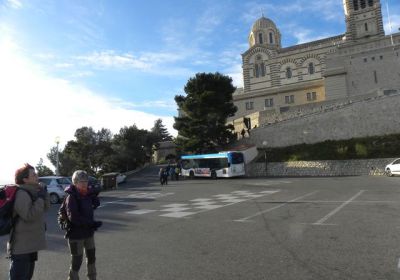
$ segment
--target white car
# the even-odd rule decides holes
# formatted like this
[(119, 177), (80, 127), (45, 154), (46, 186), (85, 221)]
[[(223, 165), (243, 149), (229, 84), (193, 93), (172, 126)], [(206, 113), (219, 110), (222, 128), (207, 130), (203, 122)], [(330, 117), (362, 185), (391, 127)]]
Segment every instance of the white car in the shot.
[(38, 179), (39, 181), (47, 186), (47, 189), (50, 196), (50, 201), (53, 205), (62, 201), (66, 195), (65, 191), (63, 190), (71, 184), (72, 184), (71, 180), (70, 179), (66, 177), (56, 176), (45, 176), (43, 177), (39, 177)]
[(400, 158), (397, 159), (392, 162), (393, 163), (388, 164), (385, 168), (385, 172), (387, 176), (392, 176), (398, 174), (400, 174)]

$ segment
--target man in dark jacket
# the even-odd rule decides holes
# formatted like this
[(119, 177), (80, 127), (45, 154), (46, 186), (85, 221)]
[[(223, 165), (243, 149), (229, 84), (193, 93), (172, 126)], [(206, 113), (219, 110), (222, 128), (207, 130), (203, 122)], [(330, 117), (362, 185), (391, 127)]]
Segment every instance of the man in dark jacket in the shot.
[(72, 226), (68, 229), (65, 237), (68, 239), (68, 243), (71, 255), (71, 263), (68, 280), (79, 280), (79, 272), (83, 259), (83, 248), (85, 250), (87, 261), (87, 278), (91, 280), (96, 280), (95, 254), (94, 231), (101, 226), (102, 222), (94, 220), (94, 211), (100, 204), (98, 197), (92, 190), (88, 188), (88, 176), (86, 172), (81, 170), (78, 170), (73, 173), (72, 179), (73, 185), (69, 186), (66, 190), (67, 195), (65, 203), (68, 219)]

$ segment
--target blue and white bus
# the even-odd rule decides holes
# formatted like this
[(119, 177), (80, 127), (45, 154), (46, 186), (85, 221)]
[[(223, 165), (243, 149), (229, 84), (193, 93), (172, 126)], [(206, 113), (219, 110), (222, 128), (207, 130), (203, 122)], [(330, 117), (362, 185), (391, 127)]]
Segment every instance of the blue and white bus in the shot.
[(222, 152), (214, 154), (192, 155), (187, 155), (181, 156), (181, 176), (188, 176), (192, 178), (196, 176), (201, 177), (209, 177), (213, 178), (222, 177), (232, 177), (241, 176), (245, 175), (245, 164), (244, 157), (243, 153), (237, 152)]

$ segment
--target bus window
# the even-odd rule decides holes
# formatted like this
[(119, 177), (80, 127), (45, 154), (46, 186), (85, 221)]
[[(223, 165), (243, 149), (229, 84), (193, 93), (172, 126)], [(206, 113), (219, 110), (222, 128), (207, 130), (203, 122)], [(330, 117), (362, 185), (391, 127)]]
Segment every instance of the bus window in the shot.
[(234, 164), (239, 164), (244, 162), (244, 158), (242, 153), (232, 153), (231, 156), (231, 163)]
[(191, 168), (190, 160), (182, 160), (181, 163), (182, 168), (187, 169)]

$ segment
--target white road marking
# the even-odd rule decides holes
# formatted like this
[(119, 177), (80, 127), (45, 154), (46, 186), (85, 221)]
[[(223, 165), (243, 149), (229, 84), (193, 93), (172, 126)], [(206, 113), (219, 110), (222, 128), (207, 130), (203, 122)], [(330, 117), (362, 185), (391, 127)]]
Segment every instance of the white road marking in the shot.
[(308, 196), (310, 196), (318, 192), (319, 191), (316, 191), (309, 193), (305, 195), (298, 197), (294, 199), (278, 205), (276, 206), (265, 210), (252, 215), (241, 219), (235, 220), (235, 221), (239, 222), (243, 222), (250, 219), (265, 213), (270, 212), (277, 209), (282, 207), (292, 202), (294, 202), (302, 199)]
[(210, 210), (220, 208), (224, 206), (225, 205), (199, 205), (201, 206), (197, 206), (193, 208), (200, 209), (205, 209)]
[(196, 202), (202, 202), (211, 201), (214, 199), (204, 198), (197, 198), (199, 199), (194, 199), (189, 201)]
[(174, 203), (176, 204), (170, 204), (160, 206), (162, 207), (171, 208), (182, 207), (190, 205), (188, 204), (184, 204)]
[(158, 210), (141, 209), (140, 210), (136, 210), (125, 212), (128, 214), (142, 215), (145, 214), (155, 212)]
[(115, 201), (114, 201), (102, 203), (103, 204), (98, 207), (99, 208), (105, 207), (107, 204), (111, 204), (119, 202), (123, 202), (125, 200), (117, 200)]
[(172, 207), (170, 208), (166, 208), (159, 211), (170, 212), (183, 212), (183, 211), (191, 209), (190, 207), (188, 208), (189, 207), (184, 208), (186, 207)]
[(351, 202), (356, 198), (362, 194), (366, 190), (362, 190), (359, 192), (351, 198), (350, 199), (346, 201), (338, 207), (321, 219), (314, 223), (312, 224), (315, 225), (323, 225), (325, 221), (326, 221), (331, 217), (341, 210), (344, 207)]
[(171, 212), (173, 213), (169, 213), (161, 215), (159, 216), (167, 217), (176, 218), (180, 218), (191, 215), (198, 213), (196, 212)]

